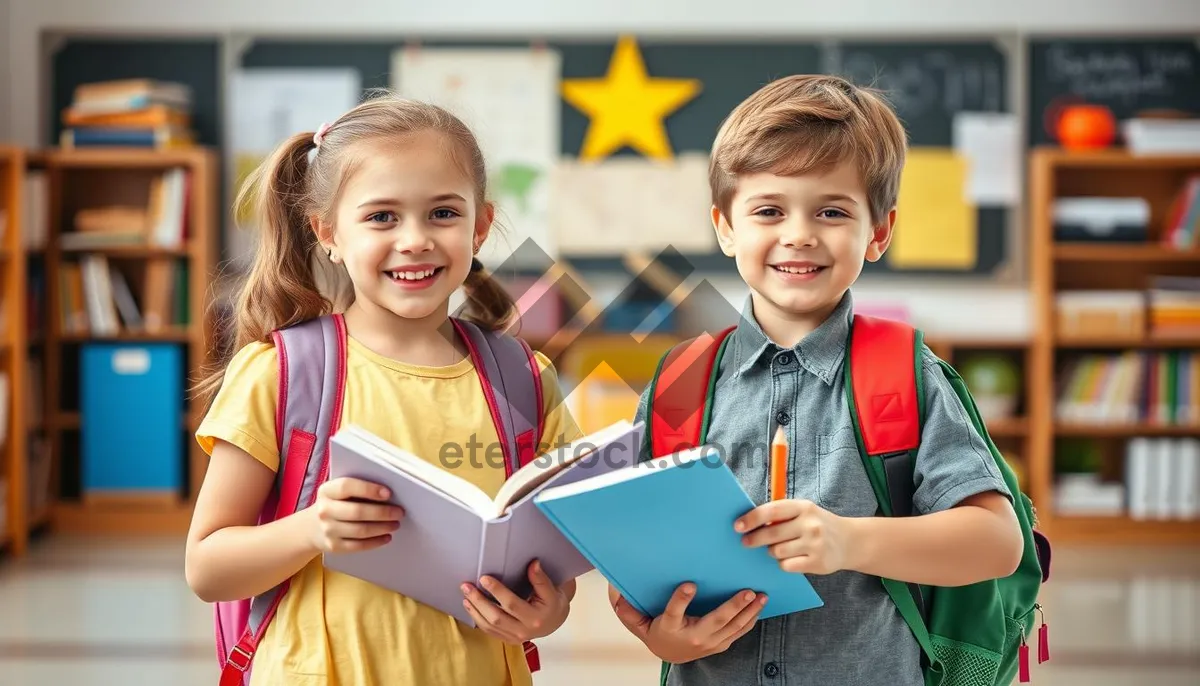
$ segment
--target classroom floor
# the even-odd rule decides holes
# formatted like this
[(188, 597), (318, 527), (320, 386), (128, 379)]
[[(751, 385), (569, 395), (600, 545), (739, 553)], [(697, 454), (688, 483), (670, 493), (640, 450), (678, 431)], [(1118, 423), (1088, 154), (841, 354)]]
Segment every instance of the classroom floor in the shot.
[[(60, 684), (107, 686), (216, 686), (216, 677), (210, 608), (192, 596), (183, 579), (181, 541), (75, 540), (53, 536), (36, 543), (30, 556), (19, 563), (0, 557), (0, 685), (13, 686)], [(1194, 686), (1200, 682), (1200, 551), (1153, 552), (1108, 550), (1090, 552), (1058, 549), (1045, 599), (1051, 631), (1052, 662), (1033, 666), (1033, 683), (1042, 686), (1115, 686), (1119, 685)], [(535, 684), (580, 686), (656, 684), (658, 662), (645, 656), (609, 612), (602, 580), (593, 573), (584, 577), (571, 619), (558, 634), (540, 642), (543, 664)]]

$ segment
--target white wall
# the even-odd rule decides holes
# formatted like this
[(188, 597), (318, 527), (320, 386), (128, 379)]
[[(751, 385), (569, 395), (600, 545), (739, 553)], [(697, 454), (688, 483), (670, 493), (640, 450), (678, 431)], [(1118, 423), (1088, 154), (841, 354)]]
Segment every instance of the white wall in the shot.
[(11, 60), (10, 53), (12, 46), (10, 37), (13, 32), (10, 16), (11, 12), (10, 5), (12, 0), (0, 0), (0, 40), (4, 40), (0, 47), (0, 142), (6, 142), (12, 138), (12, 109)]
[[(46, 118), (37, 104), (44, 101), (39, 76), (41, 32), (53, 28), (102, 33), (273, 33), (331, 35), (337, 34), (402, 36), (439, 35), (609, 35), (619, 32), (678, 37), (682, 36), (867, 34), (871, 35), (981, 33), (1112, 33), (1200, 31), (1200, 0), (763, 0), (467, 0), (433, 3), (423, 0), (358, 0), (346, 3), (309, 0), (0, 0), (0, 20), (9, 4), (8, 47), (0, 47), (0, 134), (28, 146), (39, 144), (39, 126)], [(886, 283), (866, 282), (858, 289), (859, 299), (894, 298), (906, 299), (924, 325), (941, 333), (1020, 334), (1028, 331), (1030, 316), (1028, 294), (1022, 285), (965, 287), (940, 281), (900, 280)], [(6, 58), (11, 68), (11, 79), (4, 79)], [(738, 298), (735, 288), (726, 297)]]

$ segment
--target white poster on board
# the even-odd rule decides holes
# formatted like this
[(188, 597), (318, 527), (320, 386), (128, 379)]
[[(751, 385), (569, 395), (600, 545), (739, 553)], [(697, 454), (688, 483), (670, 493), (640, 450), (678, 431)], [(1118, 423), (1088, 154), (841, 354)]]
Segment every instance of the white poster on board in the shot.
[(968, 160), (966, 187), (967, 199), (979, 206), (1012, 206), (1019, 200), (1021, 193), (1021, 152), (1019, 123), (1015, 115), (1008, 113), (980, 112), (960, 112), (954, 116), (952, 133), (954, 150)]
[(419, 48), (398, 49), (393, 55), (391, 82), (394, 89), (402, 96), (440, 105), (461, 118), (477, 137), (487, 165), (490, 198), (497, 203), (498, 232), (495, 228), (480, 254), (480, 260), (493, 269), (517, 255), (511, 264), (524, 262), (518, 250), (526, 240), (532, 240), (540, 250), (529, 251), (532, 256), (544, 253), (552, 258), (558, 253), (548, 221), (550, 175), (560, 155), (560, 53), (547, 48)]
[[(362, 96), (361, 77), (356, 69), (251, 68), (236, 71), (231, 76), (228, 101), (230, 114), (229, 137), (231, 171), (229, 201), (235, 200), (243, 179), (268, 157), (279, 144), (296, 133), (316, 131), (322, 123), (331, 123), (357, 104)], [(234, 226), (227, 238), (231, 258), (243, 266), (250, 262), (257, 240), (251, 216), (234, 217), (240, 228)]]

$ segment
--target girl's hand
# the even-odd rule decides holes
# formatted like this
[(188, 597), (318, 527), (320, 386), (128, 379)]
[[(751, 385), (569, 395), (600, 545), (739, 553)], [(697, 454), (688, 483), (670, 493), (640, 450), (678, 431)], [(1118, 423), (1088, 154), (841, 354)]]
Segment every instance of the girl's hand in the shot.
[(743, 543), (750, 547), (769, 546), (768, 551), (785, 571), (797, 573), (828, 574), (848, 568), (848, 552), (853, 549), (850, 539), (852, 535), (847, 519), (833, 514), (809, 501), (790, 499), (769, 502), (756, 508), (734, 522), (735, 530), (744, 534)]
[(558, 629), (566, 621), (575, 591), (575, 580), (571, 579), (556, 588), (536, 559), (529, 567), (529, 578), (534, 590), (529, 600), (523, 600), (496, 579), (486, 576), (481, 578), (480, 585), (494, 597), (495, 601), (489, 599), (477, 588), (470, 584), (463, 584), (464, 605), (480, 629), (492, 636), (508, 643), (518, 645), (530, 640), (546, 636)]
[(400, 507), (386, 503), (389, 495), (386, 489), (376, 484), (354, 478), (340, 478), (328, 481), (319, 487), (316, 499), (311, 509), (315, 523), (312, 533), (312, 542), (320, 551), (337, 553), (363, 551), (380, 547), (391, 540), (391, 533), (397, 529), (404, 513)]
[(665, 662), (680, 664), (723, 652), (753, 628), (768, 597), (745, 589), (702, 617), (687, 615), (686, 610), (696, 592), (695, 584), (683, 583), (675, 590), (661, 615), (654, 617), (644, 616), (610, 585), (608, 595), (615, 613), (624, 626), (647, 646), (654, 655)]

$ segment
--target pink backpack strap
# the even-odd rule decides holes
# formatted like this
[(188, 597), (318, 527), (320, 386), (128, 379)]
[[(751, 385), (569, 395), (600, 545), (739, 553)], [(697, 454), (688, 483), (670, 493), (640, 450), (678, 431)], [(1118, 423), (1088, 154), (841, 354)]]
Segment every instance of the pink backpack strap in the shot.
[[(328, 315), (276, 331), (272, 335), (279, 356), (279, 387), (276, 422), (277, 443), (280, 447), (280, 461), (275, 487), (259, 522), (276, 520), (308, 507), (314, 502), (318, 487), (327, 479), (329, 469), (328, 448), (330, 438), (340, 424), (346, 373), (346, 329), (341, 315)], [(220, 686), (243, 686), (249, 683), (250, 667), (258, 645), (288, 588), (290, 580), (286, 581), (250, 600), (248, 616), (238, 641), (224, 658)]]
[(536, 457), (544, 426), (541, 372), (531, 348), (524, 341), (514, 337), (484, 329), (469, 321), (453, 318), (452, 322), (467, 347), (478, 374), (505, 456), (506, 474), (510, 476), (516, 470)]

